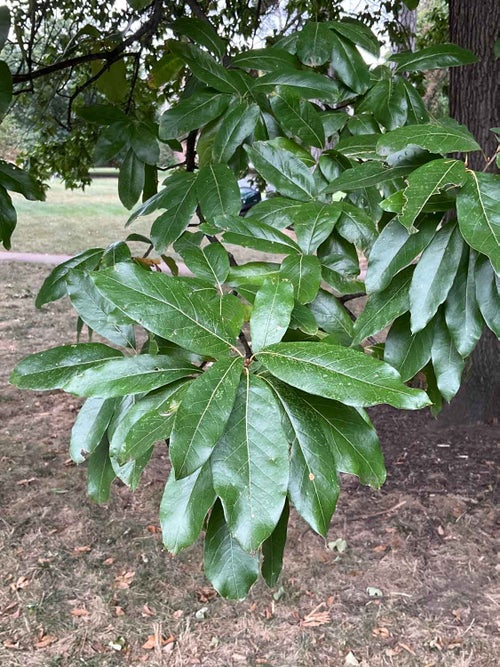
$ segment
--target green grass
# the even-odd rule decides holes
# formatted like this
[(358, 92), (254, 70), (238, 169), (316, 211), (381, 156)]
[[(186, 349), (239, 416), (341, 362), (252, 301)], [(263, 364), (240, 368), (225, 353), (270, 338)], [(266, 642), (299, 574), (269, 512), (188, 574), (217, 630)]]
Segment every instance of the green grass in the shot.
[[(129, 233), (135, 232), (148, 235), (153, 216), (136, 220), (129, 228), (125, 229), (125, 224), (130, 214), (121, 204), (118, 197), (118, 182), (116, 178), (98, 178), (83, 192), (79, 190), (71, 191), (65, 189), (63, 184), (56, 181), (51, 182), (45, 202), (30, 202), (16, 194), (15, 203), (18, 214), (18, 225), (12, 238), (12, 250), (18, 252), (29, 252), (72, 255), (91, 247), (104, 247), (112, 242), (125, 239)], [(136, 251), (143, 247), (135, 244)]]

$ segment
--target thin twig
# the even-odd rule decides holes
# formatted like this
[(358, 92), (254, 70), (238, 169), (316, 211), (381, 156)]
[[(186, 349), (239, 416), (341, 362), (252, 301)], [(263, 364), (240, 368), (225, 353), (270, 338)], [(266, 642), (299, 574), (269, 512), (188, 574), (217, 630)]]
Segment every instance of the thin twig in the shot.
[(392, 507), (388, 509), (373, 513), (349, 518), (350, 521), (359, 521), (368, 519), (373, 518), (387, 514), (394, 511), (398, 509), (408, 502), (404, 500), (398, 503)]

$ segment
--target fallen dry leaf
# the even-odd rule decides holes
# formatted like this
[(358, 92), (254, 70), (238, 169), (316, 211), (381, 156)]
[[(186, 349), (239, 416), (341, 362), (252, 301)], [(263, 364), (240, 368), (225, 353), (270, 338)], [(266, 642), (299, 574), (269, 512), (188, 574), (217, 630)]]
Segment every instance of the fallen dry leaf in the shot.
[(374, 636), (378, 636), (383, 638), (386, 639), (390, 637), (390, 633), (388, 629), (384, 627), (376, 627), (372, 629), (372, 633)]
[(149, 635), (146, 641), (142, 646), (143, 649), (148, 650), (153, 650), (157, 646), (165, 646), (173, 643), (176, 641), (176, 637), (173, 635), (171, 635), (167, 638), (153, 634)]
[(125, 615), (125, 612), (121, 606), (115, 606), (114, 611), (116, 616), (120, 617)]
[(151, 608), (146, 604), (144, 604), (142, 610), (142, 615), (146, 617), (151, 617), (156, 615), (156, 611), (152, 608)]
[(14, 641), (10, 639), (7, 639), (3, 641), (3, 645), (5, 648), (12, 649), (21, 649), (19, 641)]
[(320, 610), (325, 607), (325, 603), (321, 603), (316, 607), (299, 622), (302, 627), (316, 627), (322, 625), (327, 624), (331, 622), (331, 617), (329, 611)]
[(406, 644), (402, 642), (398, 642), (398, 644), (397, 646), (411, 654), (411, 655), (416, 656), (416, 654), (411, 647)]
[(174, 619), (178, 619), (182, 617), (184, 613), (184, 611), (180, 609), (179, 609), (175, 611), (174, 611), (172, 615)]
[(78, 554), (88, 553), (92, 550), (90, 545), (81, 545), (83, 546), (78, 546), (74, 547), (73, 552), (73, 553)]
[(31, 484), (36, 481), (37, 481), (35, 477), (34, 477), (27, 479), (23, 479), (16, 482), (16, 485), (23, 486), (27, 486)]
[(128, 589), (132, 581), (135, 576), (135, 571), (124, 571), (116, 576), (115, 579), (115, 584), (116, 588), (121, 589)]
[(110, 557), (106, 559), (105, 559), (102, 564), (106, 566), (108, 566), (112, 565), (115, 561), (115, 559), (111, 557)]
[(71, 615), (75, 617), (79, 617), (88, 616), (89, 612), (83, 607), (79, 608), (73, 608), (70, 612)]
[(13, 587), (15, 591), (16, 590), (23, 589), (30, 585), (31, 581), (32, 580), (25, 576), (20, 576), (15, 583), (10, 587)]
[(57, 637), (52, 635), (43, 635), (34, 645), (34, 647), (38, 649), (42, 649), (47, 647), (49, 646), (56, 641), (57, 641)]
[(217, 593), (215, 589), (211, 587), (204, 587), (196, 590), (196, 595), (199, 601), (203, 603), (207, 602), (216, 597)]
[(153, 524), (150, 524), (146, 526), (147, 531), (153, 534), (161, 533), (161, 527)]

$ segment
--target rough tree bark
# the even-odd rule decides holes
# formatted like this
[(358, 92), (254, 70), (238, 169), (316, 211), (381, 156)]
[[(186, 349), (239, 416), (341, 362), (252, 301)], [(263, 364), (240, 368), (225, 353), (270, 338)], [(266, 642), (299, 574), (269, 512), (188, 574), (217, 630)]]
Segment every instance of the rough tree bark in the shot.
[[(480, 62), (471, 66), (450, 69), (450, 90), (449, 95), (450, 115), (470, 129), (483, 149), (484, 155), (479, 152), (469, 154), (468, 165), (475, 170), (483, 170), (498, 146), (498, 141), (489, 128), (500, 126), (499, 112), (500, 106), (499, 86), (500, 76), (500, 59), (495, 58), (494, 49), (500, 23), (500, 2), (496, 0), (449, 0), (450, 41), (471, 50), (480, 58)], [(481, 339), (473, 355), (471, 367), (465, 372), (463, 385), (457, 396), (443, 413), (443, 420), (456, 422), (497, 421), (500, 416), (500, 344), (492, 333), (488, 332)], [(495, 169), (494, 161), (488, 169)]]

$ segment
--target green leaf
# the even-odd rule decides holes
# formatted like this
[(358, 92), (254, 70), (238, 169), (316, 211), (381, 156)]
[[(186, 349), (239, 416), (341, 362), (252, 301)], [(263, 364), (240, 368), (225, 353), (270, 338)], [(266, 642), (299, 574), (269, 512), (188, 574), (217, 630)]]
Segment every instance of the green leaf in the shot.
[(337, 471), (358, 476), (361, 483), (378, 488), (384, 483), (386, 476), (383, 456), (377, 434), (366, 414), (356, 409), (331, 400), (317, 397), (312, 397), (302, 392), (297, 392), (305, 406), (310, 410), (315, 420), (323, 429), (326, 441), (332, 450)]
[(273, 531), (281, 515), (286, 494), (288, 479), (288, 443), (277, 415), (279, 409), (272, 393), (265, 383), (254, 375), (247, 373), (239, 385), (235, 403), (225, 431), (212, 454), (212, 470), (215, 490), (221, 500), (231, 534), (246, 551), (255, 550)]
[(110, 493), (111, 485), (116, 476), (109, 457), (109, 446), (106, 436), (89, 457), (87, 471), (88, 480), (87, 491), (90, 498), (95, 502), (99, 504), (105, 503), (109, 499)]
[(139, 486), (142, 474), (145, 468), (148, 464), (153, 454), (153, 450), (151, 447), (145, 454), (138, 458), (129, 461), (123, 465), (120, 465), (116, 458), (110, 455), (110, 461), (114, 472), (117, 478), (133, 491), (135, 491)]
[(232, 60), (232, 65), (241, 68), (259, 70), (263, 71), (282, 70), (286, 68), (294, 69), (297, 64), (297, 60), (294, 55), (283, 49), (275, 47), (249, 50), (236, 55)]
[(57, 300), (63, 297), (67, 294), (67, 277), (72, 269), (91, 270), (95, 269), (99, 263), (104, 252), (103, 248), (91, 248), (58, 265), (47, 277), (41, 287), (36, 298), (35, 305), (39, 309), (45, 304)]
[(383, 183), (394, 179), (406, 174), (409, 169), (398, 167), (389, 169), (377, 162), (365, 162), (346, 170), (337, 178), (332, 181), (328, 185), (323, 191), (325, 193), (333, 193), (339, 191), (348, 192)]
[(204, 561), (205, 574), (215, 588), (222, 597), (232, 599), (243, 599), (247, 594), (249, 590), (258, 577), (259, 571), (259, 559), (257, 554), (253, 555), (243, 550), (228, 528), (220, 501), (217, 501), (211, 513), (205, 538)]
[(440, 68), (445, 68), (470, 64), (478, 62), (478, 58), (469, 50), (458, 46), (454, 44), (439, 44), (421, 49), (415, 52), (407, 52), (392, 54), (389, 59), (397, 63), (396, 72), (404, 71), (409, 72), (420, 72)]
[(117, 345), (127, 347), (133, 347), (135, 340), (133, 327), (125, 322), (121, 313), (116, 317), (116, 310), (113, 304), (105, 300), (97, 290), (90, 276), (86, 273), (73, 269), (67, 277), (67, 291), (73, 305), (82, 320), (94, 331)]
[(412, 83), (403, 78), (403, 84), (406, 94), (408, 111), (407, 116), (407, 122), (412, 125), (415, 124), (427, 123), (429, 120), (429, 116), (422, 98)]
[(262, 546), (262, 554), (263, 558), (261, 568), (261, 572), (264, 579), (269, 587), (275, 587), (282, 569), (284, 548), (286, 544), (288, 519), (289, 517), (289, 505), (286, 500), (281, 517), (273, 532), (264, 542)]
[(384, 290), (370, 295), (363, 310), (355, 322), (354, 329), (355, 334), (352, 344), (356, 345), (366, 338), (382, 330), (394, 320), (409, 310), (410, 303), (409, 296), (409, 290), (413, 272), (413, 267), (409, 267), (396, 276)]
[(150, 199), (129, 219), (129, 223), (138, 215), (145, 215), (153, 209), (165, 206), (166, 211), (155, 220), (151, 228), (151, 238), (157, 251), (161, 252), (178, 239), (180, 235), (184, 232), (195, 214), (197, 203), (197, 196), (196, 189), (197, 175), (183, 171), (172, 174), (165, 182), (165, 188), (157, 196)]
[(176, 478), (180, 479), (189, 475), (202, 466), (211, 456), (213, 449), (223, 432), (232, 410), (243, 367), (243, 358), (237, 357), (217, 361), (188, 387), (177, 411), (170, 441), (170, 455)]
[(135, 10), (139, 11), (146, 8), (147, 7), (151, 4), (152, 4), (152, 0), (127, 0), (127, 4), (132, 8)]
[(11, 247), (10, 239), (17, 222), (17, 214), (12, 202), (11, 198), (4, 187), (0, 185), (0, 240), (8, 251)]
[(12, 82), (12, 76), (9, 67), (4, 61), (0, 61), (0, 120), (4, 116), (8, 109), (12, 100), (13, 87)]
[(127, 80), (127, 73), (125, 61), (122, 58), (110, 64), (105, 60), (90, 61), (90, 67), (93, 75), (98, 77), (95, 83), (96, 88), (112, 103), (123, 103), (127, 96), (129, 87)]
[(320, 328), (324, 331), (334, 336), (339, 345), (350, 345), (352, 341), (353, 331), (353, 322), (348, 312), (335, 296), (325, 290), (321, 289), (309, 306)]
[(427, 163), (411, 172), (406, 178), (407, 184), (403, 194), (404, 204), (402, 212), (399, 216), (399, 222), (411, 232), (417, 231), (413, 223), (422, 212), (432, 196), (450, 185), (457, 186), (463, 185), (466, 178), (466, 170), (463, 161), (451, 159), (437, 159)]
[(137, 202), (143, 190), (145, 178), (144, 171), (144, 163), (138, 159), (134, 151), (130, 148), (120, 169), (118, 183), (118, 191), (121, 203), (128, 209), (131, 209)]
[(97, 366), (81, 370), (62, 385), (65, 391), (79, 396), (107, 398), (137, 394), (151, 391), (194, 373), (196, 368), (187, 364), (181, 365), (176, 361), (165, 355), (154, 355), (142, 354), (131, 357), (108, 360)]
[(461, 188), (457, 196), (457, 214), (460, 230), (467, 243), (476, 250), (489, 257), (496, 273), (500, 275), (500, 177), (494, 174), (480, 173), (467, 170), (465, 186)]
[(245, 146), (249, 158), (260, 175), (281, 194), (292, 199), (306, 201), (311, 199), (315, 190), (315, 182), (310, 170), (304, 165), (302, 161), (290, 152), (277, 147), (268, 142), (254, 142), (253, 147)]
[(379, 138), (377, 145), (377, 152), (382, 155), (388, 155), (405, 149), (409, 145), (414, 145), (434, 153), (464, 152), (480, 150), (479, 146), (467, 128), (458, 124), (454, 125), (450, 124), (443, 125), (429, 124), (410, 125), (396, 129), (388, 128), (393, 130)]
[(100, 365), (116, 357), (123, 357), (121, 352), (100, 343), (82, 343), (84, 344), (69, 345), (52, 348), (25, 357), (16, 367), (10, 377), (10, 382), (20, 388), (40, 390), (56, 389), (61, 388), (74, 376), (94, 366)]
[(127, 315), (150, 331), (191, 351), (205, 355), (215, 355), (226, 354), (234, 345), (234, 337), (228, 332), (226, 323), (220, 319), (219, 310), (201, 294), (192, 291), (183, 279), (150, 272), (137, 266), (121, 263), (112, 270), (96, 274), (94, 278), (96, 286), (101, 293)]
[(219, 243), (211, 243), (200, 248), (193, 246), (180, 249), (176, 248), (181, 255), (187, 267), (198, 277), (215, 284), (222, 294), (222, 285), (225, 281), (229, 272), (230, 264), (227, 250)]
[(321, 117), (312, 104), (303, 98), (292, 89), (290, 89), (285, 86), (279, 86), (271, 99), (271, 106), (275, 116), (283, 130), (291, 136), (296, 136), (307, 146), (314, 146), (319, 148), (323, 148), (326, 139), (323, 125)]
[(71, 458), (75, 463), (79, 464), (85, 461), (86, 455), (91, 454), (99, 445), (103, 439), (116, 407), (116, 401), (113, 399), (87, 399), (80, 410), (72, 428), (69, 450)]
[(337, 232), (345, 239), (363, 251), (370, 250), (375, 240), (378, 236), (377, 228), (373, 220), (365, 210), (359, 207), (344, 201), (342, 204), (342, 212), (338, 220), (336, 227)]
[[(385, 78), (376, 83), (368, 92), (357, 109), (358, 112), (368, 111), (373, 113), (377, 121), (383, 125), (388, 130), (394, 130), (404, 124), (407, 118), (407, 103), (406, 90), (402, 81), (399, 77), (391, 77)], [(388, 135), (386, 134), (379, 140), (379, 144)]]
[(295, 303), (291, 316), (289, 328), (292, 329), (298, 330), (310, 336), (316, 336), (318, 333), (318, 325), (314, 316), (310, 309), (305, 305)]
[(336, 76), (347, 86), (358, 94), (364, 94), (369, 88), (371, 84), (371, 78), (368, 67), (355, 47), (350, 42), (338, 36), (335, 32), (331, 32), (331, 37), (333, 50), (331, 57), (332, 63)]
[(373, 55), (378, 58), (380, 51), (380, 43), (373, 31), (361, 22), (348, 18), (338, 22), (331, 22), (329, 25), (333, 30), (348, 40), (356, 46), (359, 46)]
[(436, 218), (428, 217), (419, 224), (419, 233), (411, 234), (401, 225), (397, 219), (391, 221), (384, 227), (371, 249), (368, 262), (368, 267), (365, 281), (367, 293), (379, 291), (387, 287), (395, 275), (406, 266), (425, 249), (435, 234), (437, 223)]
[(106, 166), (110, 161), (119, 156), (126, 146), (129, 147), (130, 139), (130, 122), (127, 120), (115, 122), (104, 128), (98, 138), (94, 148), (94, 160), (97, 166)]
[(252, 285), (259, 287), (269, 278), (275, 278), (279, 276), (280, 265), (275, 263), (267, 262), (250, 262), (243, 265), (231, 267), (226, 280), (227, 284), (235, 288)]
[(406, 313), (393, 323), (386, 339), (384, 350), (384, 360), (398, 370), (404, 383), (413, 378), (430, 361), (433, 336), (433, 326), (432, 322), (415, 334), (410, 333), (410, 315)]
[(463, 241), (457, 226), (453, 224), (447, 224), (436, 233), (432, 241), (425, 249), (414, 271), (410, 292), (411, 329), (413, 333), (423, 329), (436, 313), (440, 305), (445, 301), (457, 272), (463, 248)]
[(206, 52), (194, 45), (183, 42), (176, 42), (170, 41), (169, 46), (172, 52), (182, 58), (186, 63), (196, 78), (218, 91), (238, 95), (243, 92), (240, 80), (234, 73), (215, 61), (215, 59)]
[(265, 75), (254, 80), (252, 91), (254, 94), (265, 93), (271, 93), (276, 86), (287, 86), (292, 88), (305, 99), (316, 100), (333, 103), (338, 102), (341, 97), (338, 85), (335, 81), (321, 74), (311, 71), (287, 69), (283, 69), (272, 71)]
[(118, 107), (110, 104), (96, 104), (87, 106), (76, 108), (76, 115), (90, 122), (101, 125), (110, 126), (116, 123), (125, 123), (128, 129), (130, 126), (130, 120), (126, 114)]
[(22, 194), (27, 200), (36, 201), (45, 201), (45, 193), (43, 188), (40, 183), (35, 180), (27, 171), (19, 168), (13, 164), (0, 159), (0, 183), (8, 190)]
[(495, 274), (491, 264), (486, 257), (481, 256), (477, 259), (475, 271), (476, 295), (478, 304), (482, 315), (488, 327), (500, 338), (500, 279)]
[(317, 257), (313, 255), (293, 254), (285, 258), (282, 263), (280, 275), (292, 284), (295, 292), (295, 298), (299, 304), (305, 304), (310, 302), (317, 296), (321, 281), (321, 264)]
[(161, 140), (175, 139), (183, 137), (193, 130), (202, 127), (221, 115), (228, 106), (232, 98), (230, 95), (218, 94), (206, 91), (196, 92), (187, 98), (182, 100), (176, 105), (163, 113), (160, 119), (159, 135)]
[(10, 27), (11, 20), (10, 17), (10, 8), (3, 4), (0, 8), (0, 50), (2, 50), (8, 38)]
[(123, 465), (132, 460), (136, 461), (146, 455), (156, 442), (169, 438), (177, 410), (186, 390), (193, 380), (182, 380), (173, 383), (141, 398), (136, 398), (133, 405), (119, 421), (111, 436), (110, 451), (119, 464)]
[(260, 115), (260, 108), (255, 104), (248, 104), (245, 100), (230, 108), (223, 118), (214, 140), (212, 151), (212, 158), (214, 162), (227, 163), (233, 156), (236, 150), (254, 130)]
[(363, 293), (365, 290), (364, 283), (360, 280), (356, 279), (351, 276), (346, 276), (336, 271), (322, 265), (322, 278), (339, 296), (348, 295), (352, 295), (358, 293)]
[(331, 32), (324, 23), (312, 22), (308, 22), (299, 33), (297, 43), (297, 54), (302, 63), (309, 67), (317, 67), (322, 65), (331, 60), (333, 36)]
[(287, 417), (289, 437), (292, 443), (290, 462), (289, 497), (298, 512), (316, 532), (325, 537), (336, 505), (339, 491), (339, 484), (335, 459), (332, 451), (325, 439), (324, 433), (313, 410), (302, 400), (300, 395), (290, 387), (272, 380), (271, 385), (280, 402)]
[(245, 247), (250, 247), (263, 252), (278, 253), (288, 253), (292, 252), (296, 253), (301, 250), (296, 243), (288, 236), (284, 233), (252, 217), (246, 218), (236, 217), (229, 220), (220, 219), (216, 221), (219, 226), (223, 225), (223, 229), (229, 230), (224, 233), (224, 238), (227, 243), (231, 243)]
[(236, 177), (228, 165), (224, 164), (209, 164), (199, 170), (196, 185), (196, 189), (199, 203), (203, 216), (207, 219), (211, 220), (215, 217), (220, 216), (225, 216), (238, 215), (241, 208), (241, 197)]
[(356, 277), (359, 273), (359, 261), (356, 249), (353, 245), (338, 235), (335, 229), (329, 238), (318, 248), (317, 255), (323, 266), (340, 273)]
[(267, 279), (257, 292), (250, 320), (252, 347), (254, 353), (271, 344), (281, 341), (290, 323), (291, 316), (294, 306), (294, 290), (291, 282), (276, 277)]
[(370, 134), (368, 135), (359, 135), (342, 137), (335, 146), (335, 151), (346, 157), (367, 160), (374, 160), (378, 159), (376, 148), (379, 137), (379, 134)]
[(462, 357), (466, 357), (471, 354), (476, 344), (480, 339), (484, 325), (484, 321), (481, 315), (476, 296), (475, 266), (476, 260), (476, 255), (474, 251), (468, 252), (468, 247), (463, 255), (453, 284), (448, 294), (444, 308), (446, 325), (457, 350)]
[(424, 392), (406, 387), (401, 381), (399, 374), (390, 366), (359, 351), (332, 344), (311, 342), (279, 343), (259, 352), (259, 359), (268, 370), (279, 379), (308, 393), (334, 399), (356, 407), (387, 403), (396, 407), (408, 409), (417, 409), (429, 404), (428, 398)]
[(304, 205), (301, 202), (294, 199), (290, 199), (278, 196), (273, 196), (258, 203), (245, 215), (245, 220), (257, 220), (277, 229), (281, 229), (294, 224), (295, 216), (296, 212)]
[(206, 464), (187, 477), (176, 480), (173, 472), (171, 472), (167, 481), (160, 506), (160, 519), (164, 545), (171, 553), (175, 554), (194, 543), (202, 529), (205, 518), (216, 497), (213, 486), (210, 464)]
[(131, 140), (131, 146), (137, 158), (141, 161), (149, 165), (156, 165), (160, 159), (160, 149), (154, 129), (155, 125), (151, 126), (143, 122), (137, 122), (132, 125)]
[(313, 254), (321, 244), (329, 237), (343, 210), (343, 206), (341, 203), (325, 204), (315, 201), (300, 205), (295, 211), (293, 217), (293, 224), (299, 246), (305, 254)]
[(456, 349), (452, 339), (446, 326), (442, 312), (434, 320), (434, 333), (432, 347), (432, 362), (439, 390), (443, 397), (449, 402), (457, 394), (461, 381), (461, 376), (464, 366), (464, 361)]
[(192, 16), (190, 17), (182, 17), (176, 20), (172, 25), (173, 31), (182, 37), (187, 36), (196, 43), (204, 46), (221, 59), (225, 56), (227, 45), (226, 40), (220, 37), (215, 30), (210, 22)]

